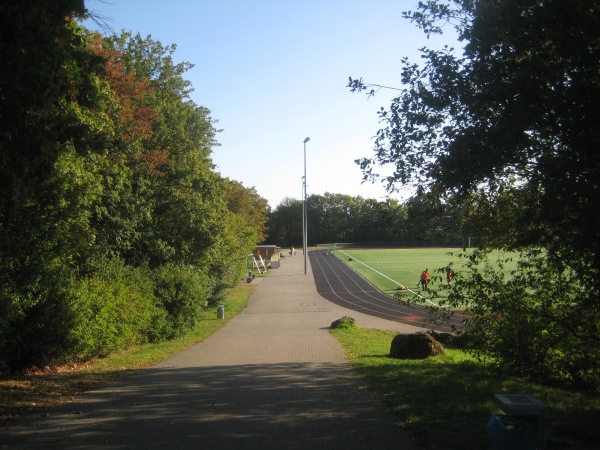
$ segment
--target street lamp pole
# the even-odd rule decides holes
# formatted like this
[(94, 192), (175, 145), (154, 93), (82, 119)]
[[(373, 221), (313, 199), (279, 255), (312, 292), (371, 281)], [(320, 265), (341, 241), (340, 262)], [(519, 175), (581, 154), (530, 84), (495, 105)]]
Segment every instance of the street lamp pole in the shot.
[(307, 275), (307, 211), (307, 190), (306, 167), (306, 143), (311, 140), (308, 136), (304, 140), (304, 165), (303, 188), (303, 243), (304, 265), (304, 274)]
[[(303, 176), (302, 179), (302, 241), (303, 255), (307, 254), (306, 253), (305, 240), (305, 211), (306, 207), (305, 202), (306, 185), (305, 176)], [(306, 273), (306, 264), (305, 266), (305, 275)]]

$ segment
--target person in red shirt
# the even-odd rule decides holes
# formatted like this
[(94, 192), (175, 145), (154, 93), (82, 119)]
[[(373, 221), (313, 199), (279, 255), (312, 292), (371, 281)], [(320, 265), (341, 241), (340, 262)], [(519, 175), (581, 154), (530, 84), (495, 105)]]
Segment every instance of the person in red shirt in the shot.
[(420, 282), (422, 290), (426, 290), (430, 279), (431, 275), (428, 269), (426, 268), (422, 273), (420, 277)]

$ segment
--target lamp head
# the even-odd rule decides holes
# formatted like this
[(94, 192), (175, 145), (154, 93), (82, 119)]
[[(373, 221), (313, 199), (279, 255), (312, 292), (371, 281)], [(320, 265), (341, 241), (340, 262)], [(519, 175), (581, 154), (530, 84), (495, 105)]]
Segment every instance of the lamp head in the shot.
[(307, 137), (304, 139), (304, 143), (308, 143), (306, 142), (310, 141), (310, 137)]

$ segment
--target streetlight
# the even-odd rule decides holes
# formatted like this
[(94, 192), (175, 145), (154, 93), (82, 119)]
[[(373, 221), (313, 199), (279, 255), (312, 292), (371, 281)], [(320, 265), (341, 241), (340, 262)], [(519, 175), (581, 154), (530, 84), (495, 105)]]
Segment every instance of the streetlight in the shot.
[(304, 165), (303, 188), (303, 243), (304, 265), (304, 274), (307, 275), (307, 202), (306, 165), (306, 143), (311, 140), (308, 136), (304, 140)]
[(304, 165), (303, 188), (303, 244), (304, 266), (304, 274), (307, 275), (307, 189), (306, 166), (306, 143), (311, 139), (308, 137), (304, 139)]

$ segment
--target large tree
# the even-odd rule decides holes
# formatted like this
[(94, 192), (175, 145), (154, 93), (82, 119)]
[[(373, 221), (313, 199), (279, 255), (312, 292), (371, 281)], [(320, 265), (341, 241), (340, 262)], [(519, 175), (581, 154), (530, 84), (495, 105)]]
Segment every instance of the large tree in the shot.
[(293, 246), (302, 246), (302, 214), (303, 208), (302, 201), (294, 199), (290, 197), (286, 197), (280, 203), (269, 215), (268, 230), (269, 242), (286, 247)]
[(36, 360), (59, 356), (67, 341), (69, 297), (67, 293), (70, 282), (79, 269), (78, 263), (93, 245), (94, 237), (89, 221), (89, 211), (97, 201), (98, 176), (89, 164), (95, 153), (93, 142), (99, 128), (95, 111), (101, 97), (98, 80), (103, 71), (102, 59), (90, 52), (84, 37), (71, 18), (84, 12), (83, 0), (60, 0), (53, 2), (31, 0), (27, 2), (0, 2), (0, 155), (0, 371)]
[[(515, 275), (522, 289), (503, 296), (517, 301), (512, 305), (481, 293), (471, 298), (481, 307), (480, 324), (493, 328), (502, 321), (491, 321), (489, 312), (501, 309), (505, 320), (511, 307), (535, 333), (524, 338), (533, 344), (542, 334), (561, 337), (545, 343), (557, 354), (575, 352), (560, 361), (569, 376), (581, 382), (597, 376), (600, 363), (598, 352), (577, 349), (597, 347), (600, 311), (600, 230), (596, 224), (600, 213), (600, 39), (600, 3), (596, 0), (458, 0), (452, 1), (432, 0), (419, 3), (417, 11), (404, 13), (427, 34), (443, 33), (446, 27), (453, 27), (462, 48), (422, 49), (424, 62), (421, 66), (404, 59), (400, 94), (380, 116), (384, 125), (376, 135), (374, 156), (358, 161), (367, 177), (376, 176), (377, 166), (390, 164), (394, 170), (388, 185), (415, 183), (437, 194), (453, 194), (455, 199), (462, 198), (473, 220), (470, 228), (489, 244), (511, 248), (543, 248), (542, 259), (531, 254), (530, 265), (552, 279), (570, 280), (573, 289), (558, 289), (553, 300), (544, 299), (544, 292)], [(526, 352), (536, 352), (543, 359), (544, 350), (522, 343), (521, 355), (500, 355), (508, 363), (523, 358), (519, 370), (527, 365)], [(354, 90), (370, 89), (360, 78), (348, 84)], [(500, 343), (505, 348), (515, 342), (507, 339)], [(495, 357), (500, 353), (499, 345), (490, 352)], [(515, 340), (520, 328), (514, 326)], [(496, 290), (507, 286), (504, 281)]]
[(181, 335), (194, 325), (202, 308), (221, 300), (227, 288), (238, 280), (246, 255), (264, 233), (265, 201), (249, 190), (247, 205), (233, 199), (235, 182), (224, 181), (216, 171), (210, 157), (216, 133), (209, 111), (190, 100), (191, 84), (182, 76), (192, 65), (172, 62), (174, 47), (126, 33), (104, 39), (78, 26), (72, 16), (85, 13), (83, 0), (0, 2), (0, 88), (0, 375), (5, 371), (100, 355), (134, 344)]
[[(419, 11), (405, 14), (427, 33), (443, 33), (440, 24), (453, 25), (464, 47), (461, 55), (451, 48), (436, 50), (423, 49), (424, 65), (420, 66), (405, 59), (402, 80), (405, 87), (387, 110), (380, 113), (385, 126), (377, 134), (374, 156), (358, 161), (368, 177), (379, 164), (392, 164), (395, 170), (389, 179), (390, 185), (397, 183), (414, 183), (443, 191), (470, 193), (485, 184), (489, 195), (497, 195), (507, 189), (519, 188), (518, 200), (528, 211), (521, 216), (520, 232), (515, 237), (515, 243), (541, 243), (563, 250), (570, 248), (579, 255), (586, 254), (586, 261), (600, 268), (600, 231), (595, 223), (600, 211), (598, 175), (600, 155), (600, 113), (597, 106), (600, 99), (600, 2), (587, 0), (543, 0), (485, 1), (461, 0), (446, 2), (436, 1), (420, 2)], [(360, 80), (352, 80), (351, 86), (361, 89), (368, 87)]]

